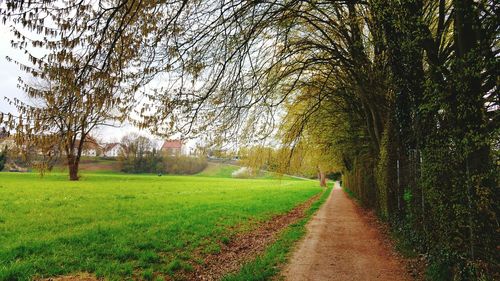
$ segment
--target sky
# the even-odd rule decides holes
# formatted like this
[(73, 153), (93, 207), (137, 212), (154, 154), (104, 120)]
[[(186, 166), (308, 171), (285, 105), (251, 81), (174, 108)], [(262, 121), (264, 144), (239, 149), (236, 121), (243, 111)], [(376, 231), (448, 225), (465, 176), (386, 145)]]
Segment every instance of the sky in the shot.
[(19, 98), (23, 97), (23, 92), (17, 88), (17, 80), (21, 73), (17, 66), (13, 63), (11, 63), (6, 60), (6, 56), (17, 57), (21, 55), (16, 52), (11, 48), (10, 43), (12, 36), (7, 26), (0, 24), (0, 99), (0, 111), (5, 113), (6, 112), (15, 112), (15, 108), (10, 106), (5, 99), (6, 97), (11, 99), (16, 97)]
[[(10, 41), (14, 38), (10, 31), (10, 27), (0, 23), (0, 112), (16, 114), (16, 107), (10, 106), (6, 98), (10, 99), (17, 98), (21, 100), (28, 100), (22, 90), (17, 87), (18, 81), (18, 77), (25, 75), (18, 67), (15, 63), (7, 61), (6, 56), (22, 61), (26, 58), (23, 53), (12, 48)], [(133, 132), (141, 134), (153, 139), (159, 139), (145, 131), (141, 131), (130, 125), (126, 124), (119, 127), (106, 127), (98, 128), (93, 134), (104, 142), (112, 142), (119, 141), (123, 136)]]

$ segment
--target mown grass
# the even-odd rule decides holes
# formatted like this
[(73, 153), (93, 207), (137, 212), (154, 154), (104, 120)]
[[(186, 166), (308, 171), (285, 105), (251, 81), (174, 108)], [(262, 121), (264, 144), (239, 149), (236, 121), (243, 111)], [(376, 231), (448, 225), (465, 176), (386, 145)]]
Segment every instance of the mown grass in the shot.
[(153, 279), (161, 275), (174, 275), (178, 270), (190, 271), (194, 262), (201, 262), (191, 255), (196, 249), (207, 253), (217, 251), (217, 246), (231, 237), (231, 232), (250, 228), (274, 215), (288, 211), (321, 191), (315, 182), (294, 180), (234, 179), (220, 177), (131, 175), (115, 174), (85, 174), (80, 182), (68, 182), (66, 174), (51, 174), (41, 178), (36, 173), (26, 174), (0, 173), (0, 280), (29, 280), (33, 278), (54, 276), (88, 272), (112, 280), (137, 279)]
[(276, 242), (269, 246), (264, 253), (253, 260), (245, 264), (238, 272), (226, 275), (222, 280), (225, 281), (252, 281), (273, 280), (278, 274), (283, 266), (288, 260), (291, 250), (297, 241), (301, 239), (306, 233), (306, 224), (312, 216), (321, 206), (327, 199), (333, 187), (329, 186), (318, 200), (312, 204), (310, 208), (306, 212), (306, 216), (297, 222), (289, 226), (281, 232)]
[(208, 165), (206, 169), (197, 175), (198, 176), (207, 177), (226, 178), (230, 178), (232, 177), (232, 173), (239, 169), (240, 169), (240, 167), (235, 165), (222, 164), (218, 163), (208, 163)]

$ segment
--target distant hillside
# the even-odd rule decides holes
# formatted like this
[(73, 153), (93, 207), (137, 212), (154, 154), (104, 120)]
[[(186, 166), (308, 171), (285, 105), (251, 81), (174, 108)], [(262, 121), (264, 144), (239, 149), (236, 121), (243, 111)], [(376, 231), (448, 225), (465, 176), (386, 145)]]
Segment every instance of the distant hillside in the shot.
[[(230, 164), (219, 163), (209, 162), (207, 168), (196, 176), (213, 177), (233, 178), (237, 177), (238, 172), (243, 172), (244, 167)], [(295, 179), (302, 180), (302, 178), (285, 175), (278, 174), (278, 173), (260, 170), (257, 175), (247, 175), (240, 177), (242, 178), (265, 179), (282, 179), (293, 180)]]
[(232, 173), (236, 171), (241, 168), (239, 166), (226, 164), (209, 162), (207, 168), (203, 171), (201, 173), (197, 174), (198, 176), (213, 177), (219, 177), (230, 178), (232, 177)]
[[(118, 160), (112, 159), (107, 159), (88, 157), (83, 157), (80, 163), (80, 171), (103, 171), (120, 172), (121, 165)], [(54, 171), (66, 171), (67, 169), (66, 165), (62, 160), (61, 163), (54, 167)]]

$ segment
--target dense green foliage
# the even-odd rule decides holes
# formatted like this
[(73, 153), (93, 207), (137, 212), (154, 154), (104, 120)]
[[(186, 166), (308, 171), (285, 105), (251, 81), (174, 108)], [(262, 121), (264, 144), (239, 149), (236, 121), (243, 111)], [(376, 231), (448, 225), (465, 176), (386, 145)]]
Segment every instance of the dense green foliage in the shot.
[(30, 280), (34, 277), (45, 277), (82, 272), (89, 272), (111, 280), (136, 279), (172, 275), (180, 271), (189, 271), (196, 262), (194, 251), (208, 252), (216, 250), (223, 239), (230, 239), (234, 232), (248, 230), (274, 215), (288, 211), (321, 191), (315, 182), (296, 180), (272, 180), (266, 179), (244, 180), (216, 177), (155, 176), (112, 174), (84, 174), (80, 182), (68, 182), (64, 174), (50, 174), (41, 179), (38, 174), (18, 174), (0, 173), (0, 280)]
[(375, 21), (382, 27), (384, 47), (389, 67), (384, 81), (390, 89), (385, 107), (384, 118), (378, 131), (380, 138), (370, 136), (366, 145), (373, 147), (360, 155), (350, 157), (352, 165), (344, 165), (344, 182), (365, 204), (378, 210), (380, 215), (391, 223), (416, 250), (430, 254), (429, 277), (434, 280), (474, 280), (492, 278), (498, 269), (498, 256), (495, 239), (498, 232), (498, 205), (495, 198), (499, 198), (497, 154), (498, 128), (498, 99), (494, 97), (496, 74), (500, 63), (495, 57), (495, 24), (491, 21), (489, 4), (476, 4), (471, 1), (393, 1), (387, 2), (375, 1), (371, 8)]

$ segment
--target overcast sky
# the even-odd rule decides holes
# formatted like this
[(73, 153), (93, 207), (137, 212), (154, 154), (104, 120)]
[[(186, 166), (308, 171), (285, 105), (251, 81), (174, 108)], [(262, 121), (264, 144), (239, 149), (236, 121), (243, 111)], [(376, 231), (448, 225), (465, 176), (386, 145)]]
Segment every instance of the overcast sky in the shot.
[(5, 97), (11, 98), (18, 97), (22, 97), (23, 95), (22, 91), (17, 88), (17, 81), (20, 71), (17, 66), (13, 63), (8, 62), (5, 57), (9, 56), (13, 57), (16, 53), (10, 46), (10, 42), (12, 37), (7, 26), (0, 24), (0, 99), (0, 111), (5, 112), (13, 112), (14, 108), (8, 105), (7, 100), (6, 102)]
[[(24, 94), (17, 86), (18, 77), (25, 75), (13, 62), (8, 62), (5, 57), (7, 56), (23, 61), (25, 57), (22, 52), (17, 51), (11, 47), (10, 43), (13, 38), (9, 27), (0, 23), (0, 112), (16, 114), (16, 109), (8, 104), (7, 99), (18, 98), (22, 100), (26, 100), (26, 96)], [(146, 132), (142, 132), (130, 125), (125, 125), (118, 128), (106, 127), (98, 129), (94, 134), (99, 138), (106, 142), (115, 141), (119, 141), (121, 137), (131, 132), (136, 132), (154, 138), (156, 138)]]

